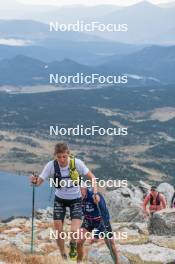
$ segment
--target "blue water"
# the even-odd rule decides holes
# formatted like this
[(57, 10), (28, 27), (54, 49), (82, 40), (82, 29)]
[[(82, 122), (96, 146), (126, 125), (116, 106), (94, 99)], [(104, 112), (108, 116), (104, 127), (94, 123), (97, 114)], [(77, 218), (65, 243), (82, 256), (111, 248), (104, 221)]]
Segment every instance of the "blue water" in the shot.
[[(4, 172), (0, 172), (0, 219), (4, 219), (13, 216), (29, 216), (31, 215), (32, 205), (32, 187), (29, 180), (29, 177), (25, 176), (19, 176)], [(51, 192), (49, 185), (49, 182), (45, 182), (44, 184), (39, 187), (35, 187), (35, 202), (35, 208), (37, 209), (41, 208), (45, 208), (48, 206), (52, 206), (53, 204), (53, 197), (54, 195), (52, 193), (52, 201), (49, 201), (50, 192)]]

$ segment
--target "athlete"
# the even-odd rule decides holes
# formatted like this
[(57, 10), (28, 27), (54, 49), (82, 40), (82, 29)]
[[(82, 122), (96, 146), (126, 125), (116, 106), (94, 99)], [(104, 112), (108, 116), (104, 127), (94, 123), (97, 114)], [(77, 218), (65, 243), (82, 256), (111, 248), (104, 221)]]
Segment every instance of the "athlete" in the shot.
[[(145, 197), (143, 205), (143, 209), (146, 215), (151, 215), (155, 212), (163, 209), (166, 208), (166, 202), (164, 196), (158, 192), (156, 186), (152, 186), (149, 194)], [(147, 209), (147, 205), (148, 203), (150, 204), (149, 207), (149, 209)]]
[[(81, 176), (85, 176), (91, 181), (93, 188), (94, 193), (97, 194), (97, 188), (96, 179), (94, 175), (80, 159), (70, 157), (70, 151), (68, 145), (64, 143), (59, 143), (55, 145), (54, 155), (54, 159), (48, 162), (45, 166), (38, 178), (33, 174), (30, 181), (38, 186), (42, 184), (46, 179), (50, 178), (54, 180), (56, 186), (55, 191), (54, 208), (53, 213), (54, 227), (58, 236), (56, 240), (62, 257), (67, 260), (67, 254), (65, 249), (64, 240), (59, 235), (63, 230), (64, 220), (67, 206), (70, 210), (71, 224), (71, 232), (76, 232), (80, 228), (82, 216), (82, 200), (81, 195), (80, 184)], [(70, 248), (69, 257), (72, 259), (76, 259), (77, 252), (76, 251), (76, 241), (72, 236), (70, 243)]]
[(118, 255), (118, 254), (113, 237), (112, 230), (110, 222), (110, 218), (109, 214), (104, 197), (100, 193), (96, 194), (89, 190), (86, 185), (81, 185), (81, 190), (83, 202), (82, 203), (82, 207), (84, 218), (81, 227), (80, 231), (81, 235), (80, 239), (77, 242), (77, 263), (81, 263), (83, 259), (83, 245), (86, 240), (87, 236), (86, 235), (90, 232), (95, 236), (91, 239), (94, 241), (99, 239), (100, 238), (104, 239), (106, 244), (110, 251), (111, 255), (111, 256), (115, 262), (115, 264), (119, 264)]

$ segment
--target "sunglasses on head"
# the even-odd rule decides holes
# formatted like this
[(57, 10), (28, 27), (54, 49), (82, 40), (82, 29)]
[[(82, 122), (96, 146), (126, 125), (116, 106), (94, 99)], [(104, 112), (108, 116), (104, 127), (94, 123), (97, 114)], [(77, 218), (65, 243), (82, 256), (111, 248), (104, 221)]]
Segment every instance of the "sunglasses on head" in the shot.
[(151, 189), (151, 191), (156, 191), (156, 189)]

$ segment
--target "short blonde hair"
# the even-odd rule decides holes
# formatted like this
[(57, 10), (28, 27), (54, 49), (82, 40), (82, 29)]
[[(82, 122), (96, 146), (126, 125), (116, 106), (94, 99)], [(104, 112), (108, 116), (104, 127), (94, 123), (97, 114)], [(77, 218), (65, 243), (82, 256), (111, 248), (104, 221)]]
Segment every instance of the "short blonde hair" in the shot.
[(69, 148), (67, 144), (63, 142), (59, 143), (58, 142), (55, 146), (54, 151), (54, 155), (57, 155), (59, 153), (63, 153), (67, 152), (69, 155), (70, 151)]

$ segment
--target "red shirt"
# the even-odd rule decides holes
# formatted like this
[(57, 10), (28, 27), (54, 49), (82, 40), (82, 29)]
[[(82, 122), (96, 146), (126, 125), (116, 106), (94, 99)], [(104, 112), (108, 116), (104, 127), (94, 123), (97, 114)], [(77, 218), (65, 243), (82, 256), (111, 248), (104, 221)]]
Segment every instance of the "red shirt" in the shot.
[[(156, 205), (156, 200), (157, 196), (154, 198), (152, 194), (153, 200), (153, 204), (151, 205), (150, 203), (149, 210), (152, 211), (158, 211), (163, 209), (166, 208), (166, 203), (164, 198), (163, 195), (159, 194), (160, 204), (161, 205)], [(146, 209), (146, 207), (151, 198), (151, 194), (149, 194), (145, 197), (143, 207), (144, 205), (144, 209)]]

